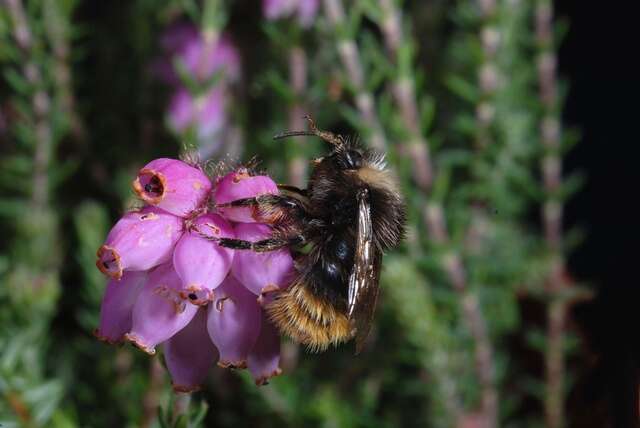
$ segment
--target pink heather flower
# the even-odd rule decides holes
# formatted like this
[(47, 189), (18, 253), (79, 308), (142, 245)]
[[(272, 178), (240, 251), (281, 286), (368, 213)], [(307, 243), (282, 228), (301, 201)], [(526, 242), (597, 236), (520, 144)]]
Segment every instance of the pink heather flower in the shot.
[(204, 236), (215, 238), (235, 238), (234, 231), (229, 223), (217, 214), (210, 213), (202, 215), (195, 220), (190, 231), (184, 234), (177, 244), (174, 252), (173, 263), (175, 269), (182, 281), (182, 290), (192, 303), (200, 305), (207, 304), (213, 297), (213, 290), (220, 285), (230, 270), (235, 251), (220, 246), (212, 240), (207, 240)]
[[(269, 176), (251, 176), (245, 168), (241, 168), (236, 171), (229, 173), (218, 182), (215, 191), (215, 201), (218, 206), (239, 199), (254, 197), (263, 194), (278, 194), (278, 189), (276, 184)], [(218, 212), (226, 218), (232, 221), (251, 223), (262, 220), (257, 217), (254, 207), (219, 207)]]
[[(161, 44), (168, 57), (181, 62), (193, 77), (201, 82), (211, 79), (215, 73), (222, 72), (227, 81), (237, 81), (240, 76), (240, 57), (235, 47), (227, 36), (223, 35), (213, 43), (205, 39), (204, 35), (192, 24), (179, 23), (169, 28), (162, 37)], [(157, 68), (161, 77), (169, 83), (175, 86), (179, 85), (179, 80), (174, 69), (173, 63), (167, 64), (166, 62)]]
[(255, 381), (256, 385), (263, 385), (267, 384), (270, 378), (280, 375), (282, 371), (279, 366), (280, 358), (280, 340), (278, 332), (274, 325), (270, 322), (264, 314), (262, 316), (260, 333), (254, 346), (248, 356), (247, 365)]
[(124, 335), (129, 332), (132, 326), (132, 310), (138, 296), (147, 278), (147, 272), (136, 271), (138, 272), (125, 272), (120, 281), (112, 279), (108, 282), (101, 305), (99, 327), (94, 331), (94, 335), (101, 340), (111, 344), (119, 343), (124, 339)]
[[(142, 169), (133, 186), (144, 201), (155, 205), (125, 214), (111, 230), (104, 244), (98, 251), (97, 267), (110, 277), (101, 306), (100, 323), (94, 335), (109, 344), (127, 340), (149, 354), (155, 354), (157, 345), (162, 344), (174, 390), (178, 392), (192, 392), (202, 384), (211, 365), (219, 359), (219, 365), (225, 367), (248, 368), (258, 385), (264, 384), (272, 377), (279, 374), (280, 344), (279, 333), (267, 319), (260, 304), (272, 297), (269, 292), (287, 287), (294, 274), (293, 260), (288, 249), (259, 254), (249, 251), (235, 251), (220, 246), (215, 238), (235, 238), (254, 241), (265, 239), (272, 231), (251, 207), (220, 207), (217, 213), (209, 212), (211, 181), (200, 169), (174, 159), (156, 159)], [(243, 168), (216, 181), (215, 200), (218, 204), (238, 199), (279, 192), (276, 185), (268, 176), (252, 176)], [(229, 221), (249, 221), (232, 226)]]
[(141, 199), (147, 203), (158, 207), (177, 216), (185, 217), (201, 205), (206, 199), (211, 189), (211, 183), (209, 179), (201, 170), (176, 159), (160, 158), (149, 163), (140, 170), (132, 185), (134, 190)]
[(216, 87), (199, 97), (194, 97), (185, 89), (178, 89), (174, 95), (169, 105), (168, 118), (170, 124), (173, 129), (178, 132), (185, 132), (189, 127), (194, 127), (199, 141), (206, 141), (212, 139), (224, 127), (226, 104), (223, 87)]
[(211, 339), (220, 352), (220, 359), (218, 363), (221, 367), (243, 368), (247, 367), (247, 357), (254, 345), (259, 334), (261, 309), (257, 302), (256, 297), (231, 276), (228, 277), (217, 290), (215, 298), (208, 308), (208, 317), (207, 328)]
[[(243, 285), (256, 295), (260, 296), (264, 294), (288, 287), (293, 278), (294, 270), (293, 260), (288, 249), (259, 253), (251, 251), (236, 251), (232, 267), (232, 273)], [(268, 225), (254, 223), (237, 224), (235, 228), (236, 238), (251, 241), (257, 241), (271, 236), (271, 229)]]
[(125, 270), (140, 271), (149, 269), (170, 260), (174, 246), (182, 233), (183, 225), (181, 219), (155, 207), (146, 207), (140, 210), (127, 213), (119, 220), (109, 233), (105, 242), (98, 250), (96, 264), (100, 271), (111, 278), (119, 280)]
[(218, 352), (209, 337), (206, 326), (207, 322), (207, 310), (202, 307), (196, 314), (188, 325), (164, 343), (164, 358), (171, 377), (174, 391), (186, 393), (198, 390), (205, 379), (209, 370), (218, 359)]
[(268, 20), (274, 20), (295, 15), (296, 15), (299, 25), (306, 28), (312, 25), (319, 7), (319, 0), (263, 0), (263, 9), (265, 16)]
[(144, 351), (151, 355), (155, 354), (155, 346), (167, 340), (187, 325), (198, 311), (198, 307), (186, 301), (180, 296), (181, 282), (171, 263), (166, 263), (151, 271), (147, 280), (133, 308), (132, 317), (132, 327), (130, 332), (125, 335), (125, 339), (131, 342)]

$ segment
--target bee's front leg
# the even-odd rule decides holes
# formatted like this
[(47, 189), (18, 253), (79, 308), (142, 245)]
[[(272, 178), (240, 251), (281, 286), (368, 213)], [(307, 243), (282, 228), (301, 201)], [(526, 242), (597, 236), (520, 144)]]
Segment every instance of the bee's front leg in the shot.
[(283, 222), (290, 220), (299, 220), (307, 216), (308, 212), (302, 200), (292, 196), (284, 195), (265, 194), (254, 197), (240, 199), (216, 205), (216, 208), (228, 208), (253, 207), (253, 217), (257, 222), (271, 224)]

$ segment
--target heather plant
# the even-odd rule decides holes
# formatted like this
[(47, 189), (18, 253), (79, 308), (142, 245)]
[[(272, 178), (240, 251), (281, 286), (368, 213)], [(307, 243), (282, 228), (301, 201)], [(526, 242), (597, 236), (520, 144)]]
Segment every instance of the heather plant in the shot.
[[(476, 0), (413, 2), (382, 0), (136, 1), (117, 6), (104, 2), (0, 0), (0, 339), (0, 426), (431, 426), (435, 427), (564, 426), (572, 423), (565, 410), (575, 368), (564, 363), (581, 345), (568, 328), (569, 305), (590, 295), (571, 281), (565, 262), (574, 234), (563, 235), (562, 206), (579, 185), (578, 177), (562, 177), (562, 156), (577, 139), (561, 126), (562, 88), (556, 70), (557, 33), (550, 0)], [(222, 239), (261, 240), (272, 231), (259, 211), (224, 204), (237, 199), (278, 192), (277, 182), (305, 187), (309, 161), (325, 153), (319, 141), (306, 137), (272, 141), (281, 130), (305, 130), (307, 113), (321, 126), (385, 152), (409, 207), (409, 229), (402, 248), (384, 256), (380, 299), (371, 335), (358, 357), (349, 344), (316, 355), (282, 337), (265, 316), (263, 306), (275, 291), (288, 286), (296, 266), (289, 250), (264, 253), (226, 249), (216, 244)], [(522, 307), (533, 302), (546, 316), (545, 324), (528, 318)]]

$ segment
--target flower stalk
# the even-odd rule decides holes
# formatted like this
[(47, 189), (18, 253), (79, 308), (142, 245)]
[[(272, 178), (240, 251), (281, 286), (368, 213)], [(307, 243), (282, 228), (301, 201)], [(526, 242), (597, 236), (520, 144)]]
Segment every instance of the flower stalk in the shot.
[(32, 184), (32, 196), (31, 201), (35, 209), (42, 209), (47, 206), (49, 195), (49, 182), (48, 171), (51, 159), (53, 140), (51, 127), (48, 120), (50, 109), (50, 97), (44, 88), (45, 84), (42, 77), (41, 71), (33, 57), (32, 49), (33, 39), (31, 31), (27, 21), (23, 5), (20, 0), (5, 0), (5, 4), (12, 20), (14, 37), (18, 46), (26, 58), (23, 68), (23, 73), (31, 87), (36, 88), (31, 99), (32, 108), (34, 113), (35, 145)]
[[(421, 132), (417, 102), (415, 96), (415, 81), (411, 73), (398, 73), (392, 84), (392, 94), (400, 112), (400, 116), (407, 132), (409, 141), (406, 145), (407, 149), (402, 151), (410, 158), (413, 165), (414, 180), (425, 197), (423, 204), (423, 219), (426, 225), (431, 239), (435, 244), (445, 247), (450, 244), (443, 206), (430, 198), (432, 189), (434, 170), (430, 154), (428, 142)], [(476, 295), (470, 291), (464, 264), (458, 251), (451, 249), (440, 258), (440, 264), (454, 289), (460, 297), (463, 319), (474, 341), (475, 369), (481, 388), (481, 399), (482, 417), (487, 427), (496, 426), (498, 410), (493, 349), (488, 333), (486, 321)], [(399, 52), (402, 46), (410, 43), (402, 29), (400, 11), (392, 0), (379, 0), (381, 20), (380, 24), (386, 48), (398, 69), (400, 58)], [(460, 418), (460, 411), (455, 416)]]
[(565, 425), (564, 408), (565, 367), (564, 352), (567, 314), (569, 301), (565, 297), (567, 286), (565, 260), (562, 251), (563, 242), (562, 221), (563, 206), (559, 198), (559, 191), (562, 184), (561, 128), (558, 116), (557, 59), (554, 51), (553, 34), (553, 17), (552, 2), (548, 0), (537, 0), (535, 10), (535, 27), (538, 50), (537, 64), (539, 95), (543, 111), (540, 127), (540, 140), (543, 151), (541, 166), (545, 198), (542, 209), (542, 218), (546, 245), (551, 258), (551, 263), (547, 280), (547, 285), (550, 296), (550, 302), (547, 311), (547, 345), (545, 359), (546, 380), (545, 411), (546, 426), (550, 428), (559, 428)]
[(369, 134), (368, 136), (371, 146), (380, 150), (384, 150), (387, 145), (386, 138), (375, 108), (375, 100), (373, 94), (367, 89), (361, 57), (357, 44), (346, 28), (345, 11), (341, 0), (323, 0), (325, 13), (332, 28), (339, 36), (337, 43), (338, 53), (350, 84), (355, 92), (355, 102), (362, 118), (368, 129)]
[[(306, 91), (307, 85), (307, 76), (308, 62), (306, 53), (301, 46), (294, 46), (289, 53), (289, 83), (293, 92), (293, 101), (289, 109), (288, 127), (292, 130), (300, 129), (304, 129), (305, 123), (304, 117), (307, 113), (301, 100)], [(288, 170), (289, 182), (293, 185), (303, 189), (307, 170), (307, 163), (304, 158), (299, 155), (299, 146), (303, 143), (301, 137), (294, 137), (293, 142), (296, 146), (295, 154), (289, 163)]]

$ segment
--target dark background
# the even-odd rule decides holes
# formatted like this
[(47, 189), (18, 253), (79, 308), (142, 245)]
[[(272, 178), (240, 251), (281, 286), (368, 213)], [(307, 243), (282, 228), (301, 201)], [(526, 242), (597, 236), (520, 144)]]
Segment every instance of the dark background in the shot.
[(638, 140), (638, 71), (637, 60), (639, 36), (637, 14), (630, 10), (633, 2), (565, 1), (556, 2), (557, 17), (570, 21), (569, 31), (560, 48), (560, 71), (568, 86), (564, 117), (566, 125), (578, 127), (582, 140), (566, 158), (566, 169), (586, 172), (586, 185), (568, 204), (566, 212), (566, 228), (581, 227), (586, 233), (585, 243), (570, 253), (569, 268), (577, 280), (591, 284), (597, 291), (595, 301), (575, 307), (573, 315), (586, 335), (590, 352), (590, 372), (579, 382), (584, 384), (579, 397), (573, 392), (569, 403), (574, 414), (581, 413), (576, 419), (596, 425), (607, 419), (613, 426), (638, 427), (638, 390), (640, 350), (636, 329), (640, 321), (639, 313), (640, 291), (637, 279), (638, 259), (638, 210), (634, 200), (638, 194), (636, 185), (640, 183), (636, 156), (631, 153)]

